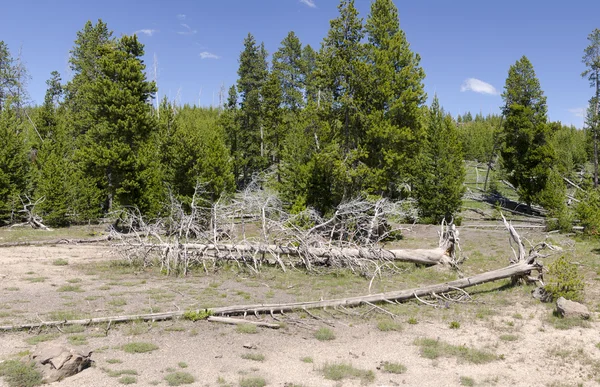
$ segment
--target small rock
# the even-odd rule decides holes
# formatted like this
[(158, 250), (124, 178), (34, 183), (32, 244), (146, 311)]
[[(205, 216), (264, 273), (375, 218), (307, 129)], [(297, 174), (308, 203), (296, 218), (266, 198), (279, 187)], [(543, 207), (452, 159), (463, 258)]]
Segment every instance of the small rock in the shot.
[(243, 344), (243, 347), (247, 349), (257, 349), (257, 346), (253, 344), (248, 343), (244, 343), (246, 344)]
[(578, 317), (582, 319), (590, 319), (590, 313), (587, 307), (580, 303), (568, 300), (561, 296), (556, 302), (557, 312), (563, 317)]

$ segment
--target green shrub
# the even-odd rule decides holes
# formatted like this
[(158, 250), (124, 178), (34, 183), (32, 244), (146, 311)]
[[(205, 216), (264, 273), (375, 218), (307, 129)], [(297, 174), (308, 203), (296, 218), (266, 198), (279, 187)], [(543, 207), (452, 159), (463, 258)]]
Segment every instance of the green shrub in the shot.
[(383, 363), (381, 368), (384, 372), (389, 373), (398, 374), (402, 374), (406, 372), (407, 368), (406, 366), (400, 363), (388, 362), (387, 361)]
[(600, 236), (600, 191), (594, 189), (590, 189), (580, 196), (581, 201), (576, 205), (576, 213), (584, 229), (585, 234), (593, 236)]
[(575, 301), (579, 301), (583, 298), (584, 284), (582, 278), (579, 274), (576, 266), (572, 264), (563, 256), (560, 257), (548, 267), (547, 283), (545, 289), (552, 297), (554, 299), (561, 297)]
[(335, 336), (334, 332), (330, 329), (325, 327), (323, 327), (318, 330), (314, 334), (316, 339), (320, 341), (325, 341), (334, 340)]
[(174, 372), (169, 374), (164, 377), (165, 380), (169, 386), (177, 386), (185, 384), (190, 384), (194, 383), (195, 379), (192, 375), (186, 372), (185, 372), (177, 371), (179, 372)]
[(33, 363), (26, 363), (15, 360), (10, 360), (0, 363), (0, 377), (4, 377), (6, 383), (11, 387), (30, 387), (37, 386), (42, 384), (42, 376), (40, 372), (36, 370)]
[(267, 384), (264, 378), (260, 377), (248, 377), (246, 378), (242, 378), (239, 383), (239, 387), (263, 387)]
[(195, 321), (207, 319), (208, 317), (212, 316), (213, 312), (208, 309), (204, 309), (206, 310), (201, 310), (195, 311), (191, 310), (187, 311), (183, 314), (183, 318), (188, 320)]

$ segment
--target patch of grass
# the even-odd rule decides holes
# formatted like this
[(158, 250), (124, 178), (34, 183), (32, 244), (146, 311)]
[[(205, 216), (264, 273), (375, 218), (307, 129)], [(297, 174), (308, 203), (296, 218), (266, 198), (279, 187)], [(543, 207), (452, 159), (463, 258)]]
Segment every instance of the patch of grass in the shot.
[(258, 333), (258, 331), (257, 326), (250, 324), (239, 324), (241, 325), (237, 325), (236, 330), (239, 333), (250, 334), (254, 334)]
[(54, 260), (52, 263), (52, 265), (57, 266), (65, 266), (69, 264), (68, 260), (66, 259), (61, 258)]
[(302, 357), (300, 360), (305, 363), (313, 363), (314, 361), (312, 357), (306, 356), (307, 357)]
[(121, 298), (116, 298), (108, 302), (109, 305), (118, 307), (127, 305), (127, 301), (125, 299)]
[(185, 327), (177, 326), (171, 326), (163, 329), (163, 331), (168, 332), (181, 332), (186, 330), (186, 328)]
[(249, 353), (245, 353), (241, 355), (241, 358), (248, 360), (259, 361), (263, 361), (265, 360), (265, 356), (262, 354)]
[(481, 308), (476, 312), (475, 317), (479, 319), (483, 319), (490, 316), (496, 315), (497, 313), (496, 311), (489, 308)]
[(406, 366), (400, 363), (390, 362), (387, 361), (382, 363), (381, 368), (383, 372), (397, 374), (402, 374), (406, 372), (407, 368)]
[(561, 317), (557, 315), (555, 310), (552, 316), (547, 321), (556, 329), (563, 330), (567, 330), (578, 327), (589, 328), (591, 324), (587, 320), (583, 320), (579, 318), (573, 318)]
[(327, 341), (334, 340), (335, 336), (334, 332), (330, 329), (326, 327), (320, 327), (314, 334), (315, 338), (320, 341)]
[(324, 375), (325, 379), (331, 380), (338, 381), (348, 378), (353, 378), (360, 379), (362, 384), (366, 384), (375, 381), (375, 375), (373, 371), (369, 370), (362, 370), (354, 367), (349, 363), (325, 363), (321, 370), (322, 374)]
[(392, 331), (402, 331), (402, 325), (399, 323), (391, 319), (382, 319), (377, 322), (377, 328), (381, 331), (385, 332)]
[(102, 369), (111, 377), (119, 377), (125, 375), (133, 375), (137, 376), (138, 374), (139, 373), (135, 370), (130, 369), (120, 370), (114, 370)]
[(63, 285), (56, 290), (59, 292), (84, 292), (80, 285)]
[(58, 337), (58, 335), (56, 334), (42, 334), (35, 336), (25, 339), (26, 344), (34, 345), (38, 344), (42, 342), (50, 341)]
[(0, 311), (0, 318), (5, 318), (10, 316), (13, 315), (9, 312)]
[(17, 287), (7, 287), (5, 288), (4, 289), (4, 290), (11, 291), (17, 291), (21, 290)]
[(464, 376), (461, 376), (460, 378), (460, 382), (461, 386), (466, 386), (471, 387), (475, 386), (475, 382), (473, 378)]
[(70, 279), (66, 280), (67, 283), (71, 283), (72, 284), (76, 283), (80, 283), (84, 281), (80, 278), (72, 278), (74, 279)]
[(456, 321), (452, 321), (451, 323), (450, 321), (449, 328), (452, 329), (459, 329), (461, 325), (460, 326), (460, 322)]
[(184, 372), (179, 371), (175, 372), (169, 374), (164, 377), (164, 379), (169, 386), (179, 386), (185, 384), (190, 384), (194, 383), (195, 379), (190, 373)]
[(124, 376), (119, 379), (119, 383), (126, 385), (133, 384), (137, 383), (137, 379), (135, 376), (127, 375), (128, 376)]
[(73, 335), (68, 337), (67, 338), (68, 342), (73, 345), (84, 345), (88, 344), (87, 340), (87, 336), (83, 335)]
[(124, 351), (128, 353), (144, 353), (151, 352), (158, 349), (159, 347), (152, 343), (144, 342), (134, 342), (123, 345), (121, 348)]
[(26, 363), (16, 360), (8, 360), (0, 363), (0, 377), (4, 377), (5, 381), (9, 387), (32, 387), (42, 385), (42, 376), (40, 372), (36, 370), (33, 363)]
[(410, 317), (407, 321), (408, 324), (415, 325), (418, 323), (418, 319), (417, 321), (416, 317)]
[(184, 362), (180, 362), (179, 361), (178, 366), (183, 369), (188, 367), (188, 364)]
[(44, 281), (48, 278), (44, 277), (29, 277), (31, 278), (26, 278), (26, 280), (32, 283), (39, 283), (46, 282)]
[(504, 334), (499, 336), (500, 340), (509, 342), (511, 341), (515, 341), (519, 340), (519, 336), (518, 335), (510, 334)]
[(249, 300), (251, 298), (251, 294), (247, 292), (239, 290), (237, 292), (236, 290), (236, 295), (243, 297), (245, 300)]
[(414, 343), (420, 347), (421, 356), (430, 359), (436, 359), (440, 357), (455, 357), (461, 360), (476, 364), (482, 364), (491, 362), (500, 359), (497, 355), (490, 352), (466, 347), (467, 346), (456, 346), (437, 340), (425, 338), (417, 339)]
[(260, 377), (248, 377), (240, 379), (239, 384), (240, 387), (263, 387), (267, 385), (266, 381), (264, 378)]
[(109, 359), (108, 359), (105, 361), (109, 364), (119, 364), (123, 363), (123, 361), (119, 359), (113, 358)]

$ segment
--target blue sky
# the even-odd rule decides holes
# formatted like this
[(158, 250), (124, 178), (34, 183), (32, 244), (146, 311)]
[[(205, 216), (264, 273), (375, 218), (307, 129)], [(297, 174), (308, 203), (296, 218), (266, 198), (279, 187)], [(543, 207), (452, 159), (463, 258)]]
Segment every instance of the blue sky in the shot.
[[(329, 20), (337, 16), (337, 0), (215, 0), (135, 1), (122, 0), (82, 1), (66, 0), (46, 1), (21, 0), (4, 2), (0, 16), (0, 40), (4, 40), (15, 55), (22, 47), (22, 55), (31, 76), (28, 89), (34, 103), (42, 103), (45, 90), (45, 81), (53, 70), (59, 71), (65, 80), (69, 78), (67, 59), (77, 33), (88, 20), (102, 19), (117, 36), (137, 32), (146, 49), (146, 63), (151, 70), (154, 53), (158, 59), (158, 82), (160, 95), (166, 95), (173, 99), (179, 94), (180, 102), (211, 104), (218, 101), (218, 93), (222, 83), (227, 87), (236, 82), (238, 61), (244, 37), (250, 32), (273, 53), (290, 30), (295, 31), (303, 43), (318, 49), (329, 27)], [(510, 66), (524, 54), (531, 60), (548, 100), (549, 118), (582, 127), (583, 111), (593, 91), (580, 75), (584, 69), (581, 59), (588, 35), (594, 28), (600, 28), (600, 0), (553, 2), (540, 0), (468, 1), (427, 0), (421, 1), (396, 0), (401, 24), (414, 51), (420, 54), (426, 74), (425, 85), (430, 99), (436, 92), (445, 109), (454, 115), (466, 112), (498, 113), (502, 102), (500, 95)], [(368, 15), (371, 0), (356, 0), (356, 5), (364, 19)]]

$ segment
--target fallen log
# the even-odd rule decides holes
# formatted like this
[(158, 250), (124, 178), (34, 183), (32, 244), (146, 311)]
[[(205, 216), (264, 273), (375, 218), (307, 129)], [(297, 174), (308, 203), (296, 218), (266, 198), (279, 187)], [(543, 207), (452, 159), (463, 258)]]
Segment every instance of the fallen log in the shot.
[[(204, 311), (216, 316), (242, 315), (264, 313), (281, 313), (308, 309), (340, 306), (347, 307), (357, 306), (370, 303), (404, 301), (418, 297), (423, 297), (433, 294), (450, 292), (457, 289), (462, 289), (489, 282), (512, 277), (528, 275), (532, 270), (541, 270), (541, 265), (534, 261), (524, 260), (507, 267), (448, 282), (410, 289), (346, 298), (307, 302), (276, 304), (266, 304), (244, 305), (210, 308)], [(182, 317), (186, 311), (168, 312), (122, 316), (104, 317), (76, 320), (72, 320), (41, 322), (17, 325), (0, 326), (0, 331), (7, 331), (69, 325), (84, 325), (125, 322), (142, 320), (147, 321), (155, 321), (168, 320)]]
[(213, 316), (209, 316), (207, 320), (210, 322), (225, 323), (225, 324), (240, 325), (250, 324), (259, 327), (265, 327), (275, 329), (279, 329), (281, 326), (277, 324), (270, 323), (258, 321), (251, 321), (240, 319), (225, 317)]
[[(246, 243), (237, 245), (231, 244), (206, 244), (184, 243), (177, 246), (188, 251), (194, 251), (203, 256), (222, 259), (242, 255), (264, 255), (279, 256), (283, 255), (290, 256), (302, 256), (306, 255), (318, 258), (324, 262), (328, 260), (355, 259), (383, 260), (407, 262), (426, 265), (433, 265), (450, 263), (449, 249), (441, 247), (429, 249), (395, 249), (389, 250), (378, 248), (350, 248), (330, 247), (326, 248), (320, 247), (309, 248), (290, 246), (255, 244)], [(127, 248), (151, 248), (163, 251), (171, 247), (170, 243), (156, 244), (128, 243)]]

